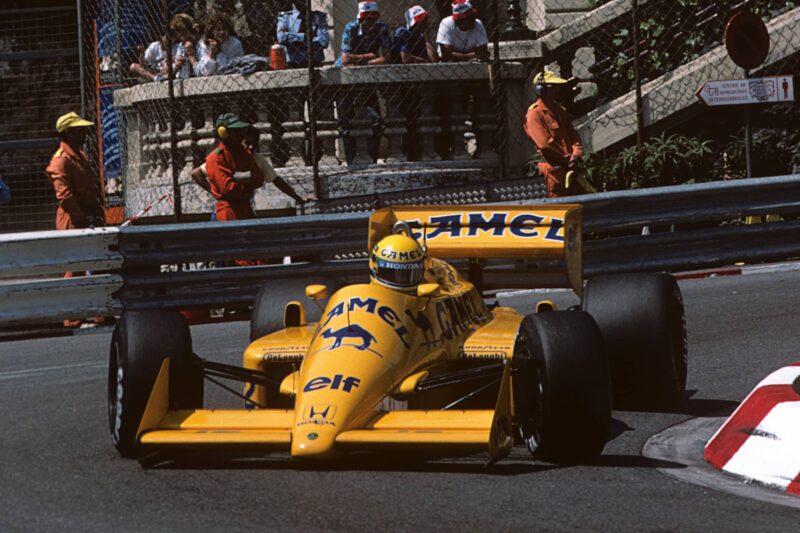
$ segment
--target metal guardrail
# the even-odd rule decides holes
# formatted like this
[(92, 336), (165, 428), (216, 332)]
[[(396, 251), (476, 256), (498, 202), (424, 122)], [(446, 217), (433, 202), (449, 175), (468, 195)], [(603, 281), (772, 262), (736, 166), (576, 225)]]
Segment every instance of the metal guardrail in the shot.
[[(0, 280), (59, 274), (64, 271), (92, 270), (104, 275), (84, 278), (0, 282), (0, 325), (29, 323), (49, 319), (119, 313), (124, 309), (139, 309), (249, 303), (265, 281), (290, 277), (366, 279), (365, 248), (369, 213), (278, 218), (224, 223), (205, 223), (0, 235)], [(800, 221), (793, 220), (746, 226), (719, 223), (758, 214), (800, 215), (800, 175), (745, 180), (606, 193), (543, 202), (580, 203), (584, 206), (584, 269), (586, 277), (615, 272), (681, 270), (719, 266), (741, 261), (760, 262), (800, 257)], [(490, 263), (485, 278), (488, 286), (525, 288), (525, 284), (547, 286), (547, 276)], [(281, 263), (285, 255), (304, 260), (298, 264), (192, 270), (164, 271), (163, 266), (205, 261), (229, 262), (235, 259), (266, 259)], [(641, 236), (641, 227), (649, 226), (653, 233)], [(670, 231), (670, 225), (677, 225), (677, 231)]]

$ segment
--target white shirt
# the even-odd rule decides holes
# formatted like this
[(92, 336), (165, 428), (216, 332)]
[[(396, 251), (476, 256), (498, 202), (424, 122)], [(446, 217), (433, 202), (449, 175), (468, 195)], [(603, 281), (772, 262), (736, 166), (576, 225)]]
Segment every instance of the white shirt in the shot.
[[(161, 75), (163, 69), (167, 68), (167, 56), (166, 51), (161, 45), (161, 41), (154, 41), (149, 45), (144, 54), (144, 59), (147, 66), (151, 71)], [(173, 62), (177, 61), (180, 57), (185, 57), (185, 50), (183, 44), (178, 42), (172, 45), (172, 52)], [(176, 75), (180, 78), (185, 79), (190, 78), (189, 64), (187, 60)]]
[[(464, 32), (457, 27), (451, 15), (441, 21), (439, 27), (436, 41), (438, 45), (447, 45), (452, 47), (455, 52), (464, 53), (472, 52), (477, 48), (488, 45), (488, 37), (484, 26), (480, 20), (476, 19), (475, 24), (471, 30)], [(441, 46), (439, 46), (439, 54), (442, 55)]]
[(194, 68), (194, 72), (195, 76), (206, 76), (215, 74), (218, 69), (230, 63), (235, 59), (244, 55), (243, 47), (241, 42), (236, 36), (230, 36), (222, 43), (215, 59), (210, 58), (210, 49), (204, 38), (197, 42), (197, 56), (198, 60)]

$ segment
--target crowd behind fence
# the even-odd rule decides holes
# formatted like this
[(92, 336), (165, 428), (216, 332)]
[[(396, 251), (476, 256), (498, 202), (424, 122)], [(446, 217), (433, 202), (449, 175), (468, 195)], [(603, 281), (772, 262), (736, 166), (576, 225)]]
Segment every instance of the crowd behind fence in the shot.
[[(400, 176), (403, 187), (428, 189), (536, 177), (536, 149), (521, 129), (525, 111), (534, 99), (530, 78), (545, 68), (579, 83), (567, 107), (584, 142), (586, 172), (599, 190), (671, 184), (681, 179), (704, 180), (744, 176), (742, 109), (734, 107), (703, 108), (693, 95), (703, 81), (745, 77), (724, 54), (723, 35), (726, 20), (740, 9), (750, 9), (768, 23), (772, 49), (766, 64), (749, 75), (795, 74), (799, 64), (800, 38), (796, 31), (800, 10), (793, 2), (770, 0), (585, 0), (583, 16), (566, 16), (549, 0), (515, 2), (500, 0), (472, 1), (487, 33), (487, 55), (465, 62), (443, 61), (437, 37), (442, 21), (452, 14), (451, 1), (377, 2), (386, 31), (385, 60), (379, 65), (344, 66), (342, 45), (352, 46), (358, 3), (354, 0), (273, 1), (237, 0), (82, 0), (43, 10), (15, 6), (0, 23), (0, 71), (13, 74), (3, 96), (14, 90), (16, 99), (3, 98), (7, 123), (0, 132), (0, 172), (14, 194), (11, 204), (0, 207), (0, 231), (49, 228), (53, 206), (52, 191), (42, 171), (53, 148), (52, 124), (60, 112), (79, 110), (102, 126), (87, 148), (98, 173), (106, 205), (119, 221), (124, 201), (129, 214), (174, 190), (177, 209), (200, 216), (211, 210), (212, 199), (192, 185), (189, 176), (215, 146), (214, 120), (221, 112), (235, 112), (261, 132), (258, 149), (294, 189), (319, 196), (322, 208), (335, 199), (394, 193)], [(800, 166), (797, 104), (754, 107), (754, 175), (795, 173)], [(408, 46), (406, 10), (417, 3), (427, 11), (431, 48), (418, 38)], [(273, 188), (256, 197), (256, 208), (274, 213), (292, 211), (292, 202)], [(536, 10), (547, 14), (534, 33), (505, 32), (514, 22), (530, 24)], [(283, 46), (288, 68), (271, 71), (271, 54), (275, 44)], [(172, 205), (165, 202), (158, 214), (171, 215)], [(77, 37), (81, 53), (69, 55)], [(157, 44), (168, 37), (172, 47)]]

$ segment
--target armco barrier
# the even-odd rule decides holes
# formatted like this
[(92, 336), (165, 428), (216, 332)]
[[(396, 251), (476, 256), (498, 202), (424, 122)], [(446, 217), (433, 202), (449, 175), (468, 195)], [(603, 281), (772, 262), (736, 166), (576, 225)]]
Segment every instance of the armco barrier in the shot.
[[(5, 235), (0, 237), (0, 277), (17, 281), (0, 282), (0, 325), (32, 323), (46, 319), (119, 313), (122, 309), (144, 309), (201, 305), (219, 305), (250, 302), (264, 281), (292, 277), (325, 276), (355, 280), (366, 279), (366, 245), (368, 213), (266, 219), (236, 222), (132, 227)], [(741, 261), (760, 262), (800, 257), (800, 222), (791, 218), (800, 213), (800, 175), (785, 176), (597, 194), (546, 201), (581, 203), (584, 207), (584, 276), (616, 272), (682, 270), (719, 266)], [(548, 286), (548, 272), (537, 267), (528, 271), (490, 262), (484, 276), (484, 287)], [(222, 262), (258, 258), (278, 263), (264, 266), (187, 271), (162, 272), (162, 265), (206, 261)], [(788, 215), (783, 222), (746, 226), (719, 225), (719, 221), (769, 213)], [(50, 279), (47, 283), (29, 281), (30, 276), (55, 275), (68, 270), (92, 270), (104, 276), (88, 281)], [(284, 256), (290, 256), (300, 264), (281, 265)], [(652, 226), (653, 233), (640, 235), (642, 226)], [(46, 304), (47, 295), (57, 297), (57, 305)], [(667, 231), (671, 224), (678, 224), (678, 231)]]

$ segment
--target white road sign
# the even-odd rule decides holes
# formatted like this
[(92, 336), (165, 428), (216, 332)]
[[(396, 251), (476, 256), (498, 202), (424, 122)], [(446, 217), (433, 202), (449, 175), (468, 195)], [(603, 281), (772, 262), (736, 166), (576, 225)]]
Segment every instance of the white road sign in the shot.
[(782, 102), (787, 101), (794, 101), (793, 76), (779, 76), (775, 77), (756, 78), (736, 80), (726, 80), (708, 81), (701, 86), (695, 94), (704, 104), (711, 106), (734, 105)]

